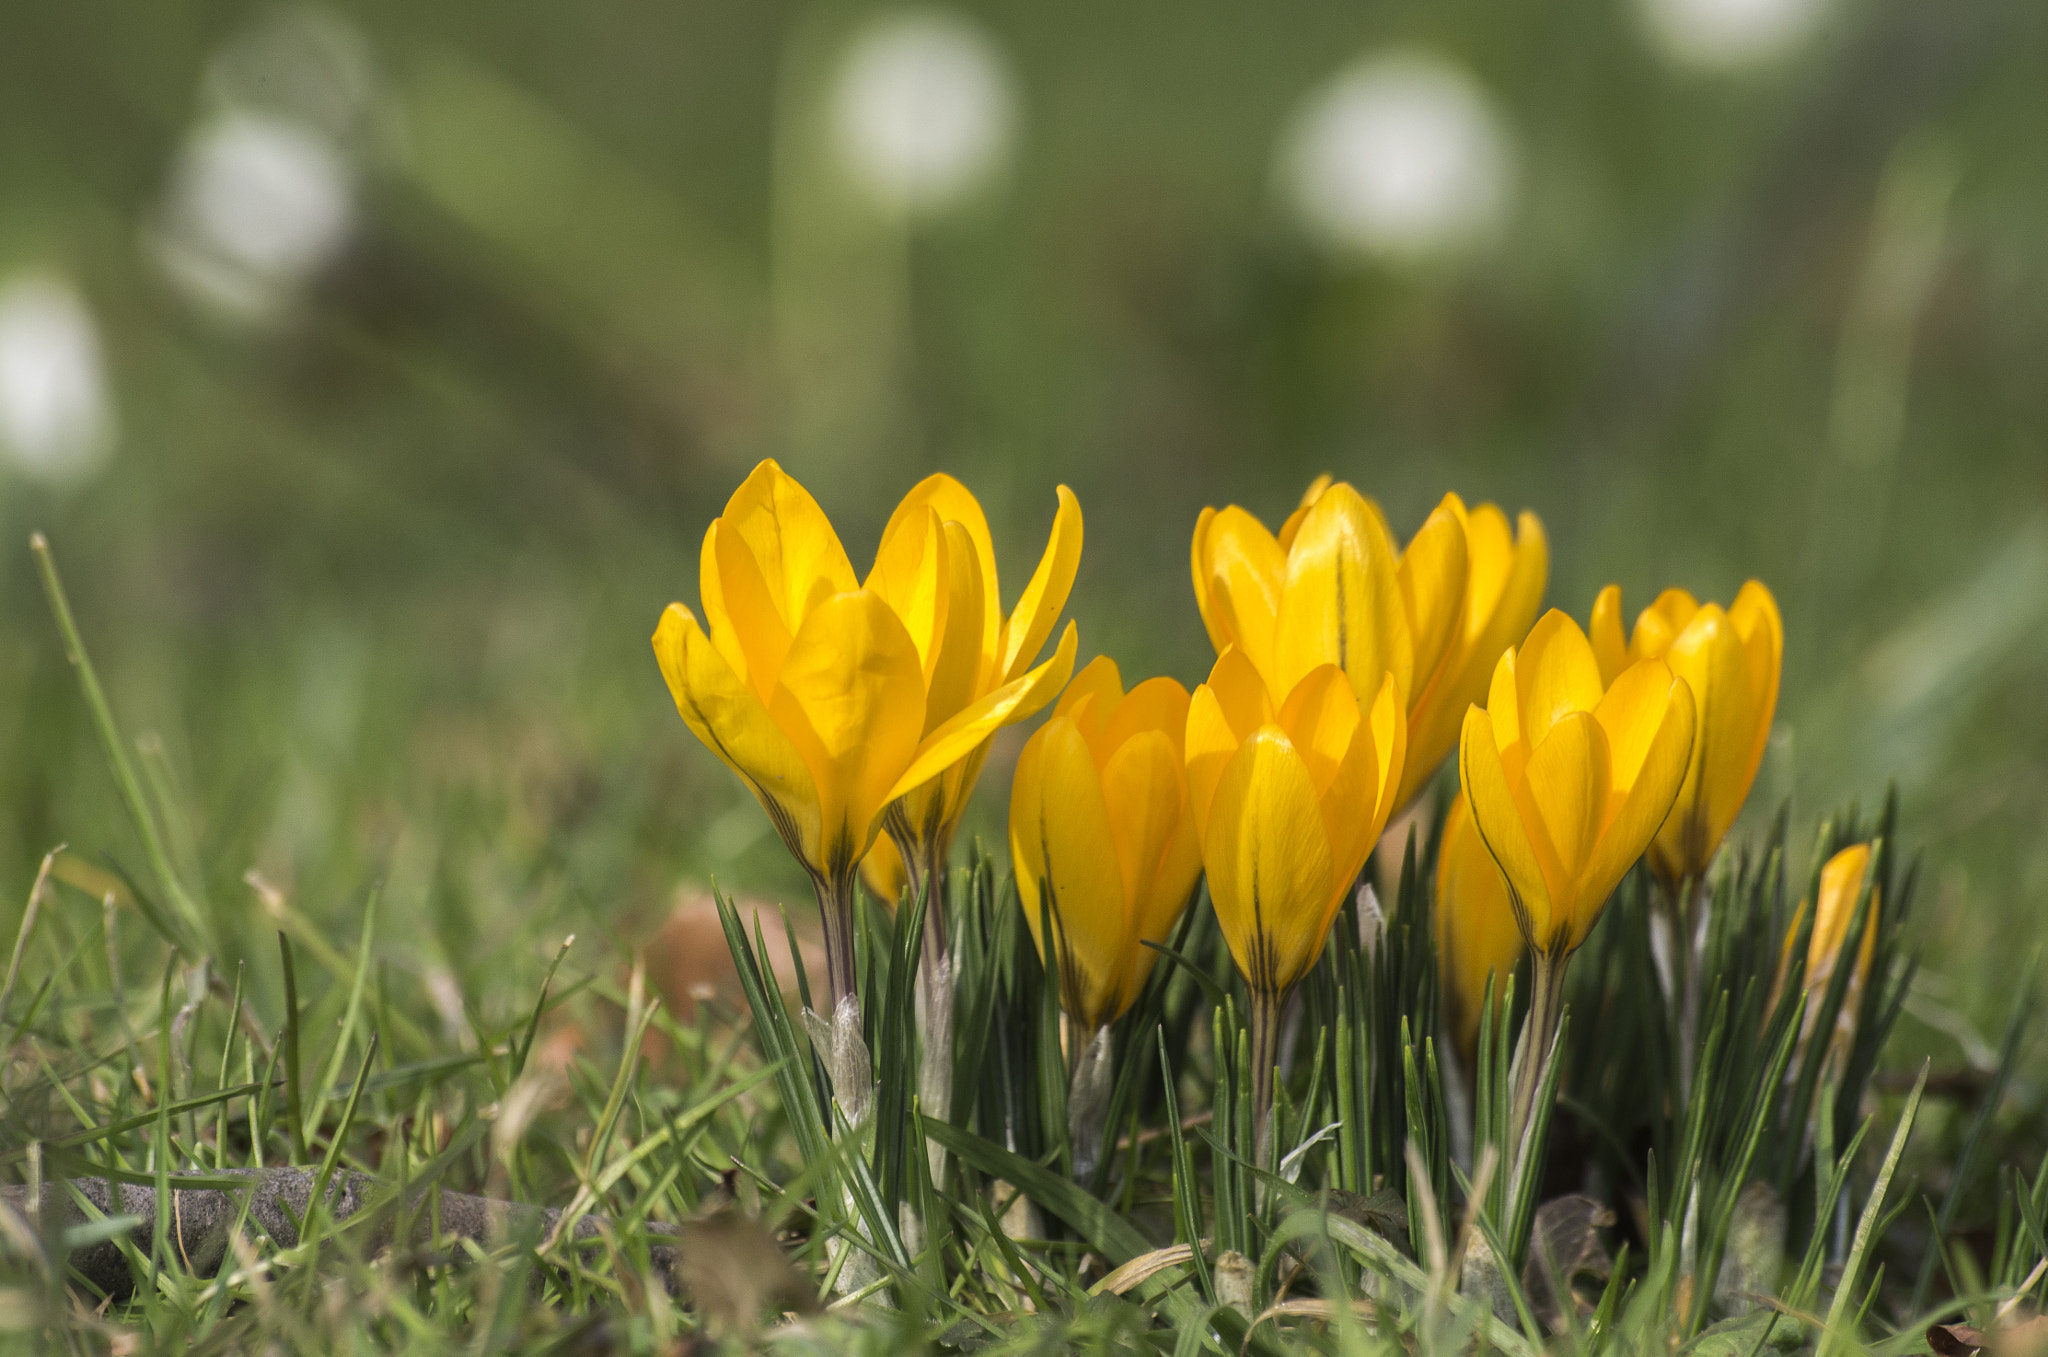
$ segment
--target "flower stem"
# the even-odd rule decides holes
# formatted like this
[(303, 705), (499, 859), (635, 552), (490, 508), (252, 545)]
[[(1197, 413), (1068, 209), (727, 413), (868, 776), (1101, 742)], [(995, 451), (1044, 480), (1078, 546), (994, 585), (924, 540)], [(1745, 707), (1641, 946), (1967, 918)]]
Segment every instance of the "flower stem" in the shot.
[(1535, 1101), (1547, 1075), (1557, 1029), (1562, 1016), (1562, 993), (1566, 956), (1538, 950), (1533, 957), (1533, 994), (1517, 1057), (1515, 1087), (1506, 1159), (1515, 1168), (1509, 1179), (1510, 1185), (1521, 1180), (1523, 1155), (1534, 1148), (1524, 1143), (1534, 1112)]
[(1254, 987), (1250, 992), (1249, 1054), (1252, 1064), (1254, 1161), (1262, 1167), (1267, 1166), (1268, 1150), (1272, 1141), (1271, 1114), (1282, 1016), (1286, 998), (1285, 992), (1270, 992)]
[(813, 877), (820, 909), (827, 966), (828, 1012), (836, 1015), (845, 1000), (851, 998), (858, 1007), (855, 941), (855, 871), (851, 869), (826, 877)]

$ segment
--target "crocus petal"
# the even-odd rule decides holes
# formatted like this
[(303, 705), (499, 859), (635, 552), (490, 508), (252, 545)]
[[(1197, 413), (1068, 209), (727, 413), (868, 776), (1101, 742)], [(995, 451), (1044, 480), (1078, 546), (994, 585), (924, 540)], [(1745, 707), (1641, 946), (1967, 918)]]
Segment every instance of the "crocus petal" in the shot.
[[(1622, 795), (1580, 880), (1580, 900), (1586, 909), (1573, 917), (1573, 946), (1584, 939), (1602, 905), (1634, 862), (1643, 854), (1668, 815), (1682, 785), (1694, 735), (1694, 709), (1690, 690), (1675, 676), (1667, 676), (1661, 705), (1654, 700), (1654, 685), (1645, 681), (1646, 695), (1610, 712), (1595, 712), (1604, 730), (1622, 729), (1627, 733), (1609, 743), (1610, 752), (1622, 747), (1644, 749), (1626, 794)], [(1654, 660), (1637, 665), (1668, 675), (1668, 669)], [(1631, 670), (1616, 682), (1616, 691), (1627, 691)], [(1655, 731), (1645, 742), (1640, 731), (1647, 725)], [(1628, 771), (1617, 757), (1615, 777)]]
[(903, 625), (878, 594), (861, 589), (832, 596), (815, 606), (794, 637), (769, 711), (810, 768), (819, 792), (825, 834), (823, 867), (829, 874), (851, 869), (872, 843), (880, 810), (892, 798), (895, 773), (911, 759), (923, 722), (924, 689), (915, 647)]
[(1077, 572), (1083, 544), (1083, 520), (1078, 500), (1065, 485), (1057, 486), (1058, 508), (1045, 552), (1001, 634), (1004, 651), (999, 672), (1003, 681), (1015, 680), (1035, 660), (1065, 606)]
[(945, 549), (941, 559), (946, 572), (945, 606), (940, 610), (940, 635), (927, 664), (928, 677), (926, 735), (973, 701), (984, 670), (984, 622), (985, 590), (978, 557), (969, 529), (955, 519), (937, 525)]
[(1145, 885), (1144, 893), (1134, 902), (1137, 943), (1132, 955), (1132, 968), (1124, 991), (1126, 1003), (1135, 1000), (1157, 957), (1157, 952), (1143, 944), (1165, 942), (1190, 900), (1202, 871), (1201, 849), (1184, 797), (1173, 835), (1165, 845), (1160, 860)]
[[(1060, 697), (1055, 708), (1055, 715), (1072, 715), (1085, 699), (1095, 698), (1093, 726), (1099, 728), (1102, 723), (1101, 713), (1114, 707), (1123, 695), (1120, 671), (1114, 660), (1105, 655), (1095, 658), (1075, 673)], [(1089, 723), (1083, 723), (1084, 734), (1090, 727)]]
[(714, 562), (719, 597), (729, 613), (722, 627), (713, 631), (714, 642), (733, 665), (765, 704), (773, 693), (792, 638), (755, 557), (739, 534), (721, 520), (713, 522), (706, 538), (706, 556)]
[(1160, 731), (1146, 731), (1135, 736), (1116, 749), (1101, 767), (1101, 787), (1115, 844), (1122, 893), (1134, 932), (1138, 924), (1136, 905), (1143, 900), (1180, 822), (1184, 819), (1184, 770), (1172, 741)]
[(1756, 746), (1752, 754), (1753, 763), (1760, 763), (1769, 736), (1778, 696), (1782, 669), (1783, 637), (1782, 623), (1775, 600), (1768, 588), (1758, 581), (1750, 580), (1743, 585), (1729, 611), (1730, 621), (1742, 637), (1762, 718), (1755, 734)]
[(1377, 692), (1383, 675), (1392, 671), (1405, 698), (1414, 688), (1414, 652), (1401, 599), (1393, 544), (1378, 509), (1346, 483), (1337, 483), (1324, 492), (1311, 507), (1288, 554), (1270, 670), (1261, 667), (1275, 693), (1288, 691), (1309, 671), (1324, 663), (1335, 663), (1348, 674), (1361, 700)]
[(1531, 836), (1540, 846), (1545, 840), (1570, 882), (1577, 884), (1597, 842), (1608, 805), (1610, 763), (1602, 726), (1590, 712), (1578, 711), (1563, 715), (1531, 753), (1526, 772), (1528, 799), (1537, 812)]
[(1628, 646), (1623, 634), (1620, 586), (1610, 583), (1600, 591), (1593, 605), (1589, 638), (1597, 659), (1602, 685), (1611, 685), (1631, 661)]
[(1649, 608), (1639, 614), (1631, 639), (1630, 654), (1633, 659), (1660, 658), (1700, 607), (1697, 599), (1685, 589), (1671, 588), (1662, 592)]
[(965, 758), (1000, 727), (1029, 717), (1053, 701), (1071, 674), (1077, 641), (1075, 625), (1070, 622), (1053, 657), (1023, 676), (990, 693), (947, 720), (917, 745), (915, 756), (888, 794), (889, 801), (905, 794)]
[(1044, 958), (1043, 913), (1049, 911), (1059, 936), (1063, 990), (1074, 1016), (1092, 1030), (1116, 1002), (1126, 974), (1130, 927), (1120, 883), (1122, 879), (1107, 803), (1089, 747), (1071, 721), (1056, 717), (1031, 738), (1028, 761), (1021, 756), (1010, 809), (1010, 835), (1027, 925)]
[(1323, 665), (1303, 677), (1283, 702), (1273, 721), (1285, 732), (1307, 768), (1319, 798), (1329, 786), (1351, 746), (1361, 720), (1358, 700), (1345, 673), (1335, 665)]
[(1696, 714), (1696, 736), (1686, 777), (1672, 814), (1658, 836), (1658, 851), (1672, 866), (1674, 875), (1693, 875), (1704, 870), (1748, 793), (1755, 770), (1752, 755), (1760, 756), (1762, 747), (1756, 731), (1768, 721), (1757, 709), (1759, 694), (1753, 689), (1746, 650), (1730, 621), (1716, 604), (1700, 607), (1663, 657), (1693, 692)]
[(1327, 473), (1318, 475), (1306, 489), (1297, 507), (1284, 522), (1277, 536), (1278, 543), (1283, 553), (1289, 551), (1309, 510), (1333, 482), (1333, 477)]
[(1451, 493), (1430, 515), (1398, 559), (1397, 575), (1413, 646), (1413, 670), (1418, 694), (1435, 680), (1463, 625), (1468, 576), (1468, 563), (1464, 505)]
[(939, 646), (946, 633), (950, 576), (944, 531), (939, 516), (928, 508), (922, 516), (899, 510), (887, 524), (874, 564), (862, 586), (883, 598), (903, 623), (917, 647), (928, 685), (939, 658)]
[(856, 576), (835, 531), (815, 499), (772, 460), (763, 460), (729, 499), (721, 519), (742, 537), (759, 567), (786, 625), (795, 633), (811, 608), (829, 596), (856, 589)]
[(1489, 978), (1499, 1000), (1524, 946), (1504, 879), (1472, 824), (1468, 802), (1460, 795), (1447, 814), (1440, 840), (1434, 922), (1452, 1029), (1462, 1051), (1469, 1055), (1474, 1050)]
[(943, 521), (960, 523), (973, 545), (983, 591), (981, 652), (993, 666), (1002, 619), (996, 558), (986, 517), (977, 499), (961, 482), (946, 473), (936, 473), (919, 482), (902, 499), (884, 531), (884, 540), (900, 518), (921, 517), (928, 508)]
[(1238, 646), (1262, 673), (1271, 665), (1275, 627), (1288, 557), (1263, 524), (1242, 508), (1233, 505), (1221, 511), (1205, 509), (1199, 518), (1191, 550), (1197, 602), (1212, 644), (1219, 654)]
[(1144, 731), (1159, 731), (1168, 736), (1178, 760), (1182, 754), (1190, 696), (1178, 681), (1165, 677), (1156, 677), (1138, 684), (1116, 704), (1102, 731), (1099, 747), (1113, 749)]
[(1460, 743), (1462, 784), (1472, 811), (1474, 827), (1506, 879), (1524, 940), (1534, 949), (1548, 949), (1556, 939), (1551, 900), (1544, 873), (1523, 824), (1521, 812), (1494, 741), (1494, 727), (1477, 707), (1469, 709)]
[(745, 685), (706, 636), (694, 615), (680, 603), (669, 604), (652, 639), (657, 659), (682, 718), (693, 734), (740, 776), (767, 811), (780, 836), (798, 858), (818, 870), (821, 829), (819, 797), (810, 769), (788, 737), (775, 725), (759, 698)]
[(1604, 690), (1597, 661), (1584, 633), (1570, 616), (1555, 608), (1539, 620), (1515, 655), (1517, 702), (1522, 743), (1532, 751), (1542, 743), (1554, 723), (1571, 712), (1590, 712), (1598, 703)]
[(1315, 793), (1306, 768), (1284, 733), (1274, 726), (1262, 727), (1234, 754), (1217, 785), (1203, 853), (1218, 919), (1238, 967), (1255, 990), (1281, 994), (1311, 966), (1323, 944), (1339, 895)]
[(1337, 876), (1346, 882), (1356, 877), (1381, 834), (1391, 810), (1405, 752), (1405, 714), (1397, 687), (1389, 674), (1371, 708), (1352, 728), (1339, 767), (1320, 792), (1321, 807)]

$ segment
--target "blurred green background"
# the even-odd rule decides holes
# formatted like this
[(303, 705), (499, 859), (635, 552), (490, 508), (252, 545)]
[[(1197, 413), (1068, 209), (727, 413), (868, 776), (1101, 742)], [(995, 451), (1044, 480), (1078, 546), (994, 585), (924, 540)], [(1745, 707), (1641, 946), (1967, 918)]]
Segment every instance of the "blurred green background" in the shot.
[[(1562, 0), (1546, 5), (1054, 1), (930, 10), (679, 0), (277, 6), (16, 0), (0, 8), (0, 728), (0, 927), (53, 844), (143, 870), (35, 580), (26, 538), (47, 531), (129, 737), (143, 736), (179, 842), (233, 946), (272, 956), (250, 868), (341, 939), (383, 881), (387, 963), (490, 1006), (568, 930), (639, 937), (683, 884), (708, 880), (808, 909), (807, 893), (751, 802), (677, 721), (647, 645), (662, 604), (694, 599), (700, 535), (755, 459), (775, 455), (818, 495), (863, 563), (895, 498), (929, 470), (949, 469), (984, 498), (1012, 598), (1045, 540), (1059, 481), (1079, 493), (1089, 530), (1073, 607), (1086, 653), (1196, 682), (1209, 659), (1187, 580), (1187, 536), (1202, 505), (1242, 502), (1276, 523), (1320, 470), (1359, 483), (1406, 537), (1445, 490), (1541, 514), (1553, 544), (1550, 602), (1584, 618), (1599, 585), (1620, 580), (1630, 616), (1668, 584), (1725, 600), (1752, 574), (1775, 588), (1789, 634), (1779, 726), (1752, 809), (1792, 801), (1799, 824), (1899, 779), (1910, 834), (1931, 850), (1921, 1022), (1995, 1022), (2048, 898), (2048, 434), (2048, 6), (2008, 0)], [(999, 823), (1008, 765), (997, 760), (976, 811), (984, 834)]]

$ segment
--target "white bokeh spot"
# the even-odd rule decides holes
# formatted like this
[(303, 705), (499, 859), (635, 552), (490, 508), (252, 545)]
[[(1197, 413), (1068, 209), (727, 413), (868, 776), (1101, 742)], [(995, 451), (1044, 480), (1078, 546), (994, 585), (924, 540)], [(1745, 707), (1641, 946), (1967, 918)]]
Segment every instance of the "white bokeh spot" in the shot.
[(114, 421), (106, 383), (97, 327), (83, 299), (66, 279), (38, 271), (19, 274), (0, 283), (0, 450), (26, 474), (52, 481), (78, 481), (103, 466), (114, 439)]
[(915, 215), (950, 207), (989, 181), (1004, 160), (1013, 128), (1016, 104), (1012, 83), (999, 53), (981, 30), (959, 16), (937, 10), (903, 12), (874, 22), (855, 38), (838, 72), (830, 103), (831, 132), (845, 172), (864, 193), (882, 207)]
[(1641, 0), (1644, 24), (1657, 48), (1675, 64), (1705, 70), (1733, 70), (1766, 63), (1789, 51), (1814, 30), (1826, 7), (1827, 0)]
[(1461, 68), (1427, 52), (1401, 50), (1372, 56), (1339, 73), (1311, 96), (1288, 133), (1282, 156), (1282, 188), (1306, 228), (1327, 246), (1398, 260), (1454, 254), (1482, 242), (1504, 222), (1514, 190), (1512, 153), (1503, 123), (1476, 80)]

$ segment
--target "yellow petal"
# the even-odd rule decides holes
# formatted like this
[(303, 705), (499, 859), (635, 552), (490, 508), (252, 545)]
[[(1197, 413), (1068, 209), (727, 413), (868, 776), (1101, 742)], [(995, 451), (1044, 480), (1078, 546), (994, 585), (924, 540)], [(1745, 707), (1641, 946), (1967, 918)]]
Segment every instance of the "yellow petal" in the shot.
[(740, 535), (758, 565), (784, 622), (794, 634), (811, 608), (829, 596), (857, 588), (852, 566), (828, 518), (808, 492), (771, 460), (763, 460), (733, 494), (721, 519)]
[(1283, 732), (1269, 725), (1255, 732), (1231, 759), (1217, 785), (1205, 841), (1204, 857), (1217, 917), (1240, 971), (1254, 989), (1267, 994), (1283, 993), (1314, 963), (1341, 895), (1307, 769)]
[(1518, 650), (1510, 648), (1501, 655), (1494, 668), (1484, 710), (1492, 730), (1496, 747), (1508, 762), (1510, 773), (1517, 777), (1527, 752), (1523, 739), (1519, 708), (1517, 670)]
[[(1319, 786), (1321, 811), (1337, 878), (1348, 882), (1357, 876), (1381, 834), (1391, 810), (1405, 752), (1405, 714), (1398, 690), (1389, 674), (1365, 719), (1347, 723), (1340, 705), (1333, 729), (1349, 729), (1339, 765), (1326, 783)], [(1327, 740), (1334, 730), (1327, 726), (1320, 736)]]
[(983, 649), (985, 591), (977, 553), (968, 529), (955, 519), (937, 526), (945, 546), (942, 558), (947, 577), (946, 604), (939, 611), (941, 634), (927, 665), (928, 687), (925, 731), (926, 735), (978, 698), (986, 661)]
[[(1142, 915), (1169, 849), (1185, 820), (1185, 773), (1172, 741), (1159, 731), (1147, 731), (1134, 736), (1114, 751), (1101, 771), (1102, 793), (1107, 807), (1131, 934), (1130, 947), (1135, 948), (1145, 921)], [(1119, 1007), (1136, 997), (1134, 993), (1121, 994)], [(1131, 957), (1124, 957), (1124, 972), (1129, 974)]]
[(829, 875), (851, 871), (872, 843), (882, 808), (894, 798), (893, 783), (916, 749), (923, 722), (924, 689), (915, 647), (896, 615), (877, 594), (861, 589), (832, 596), (815, 606), (794, 637), (768, 710), (810, 768), (819, 792), (824, 836), (822, 869)]
[(1228, 718), (1214, 689), (1205, 684), (1198, 687), (1191, 697), (1183, 748), (1188, 783), (1190, 815), (1199, 840), (1205, 840), (1215, 789), (1225, 769), (1241, 743)]
[(1611, 685), (1631, 661), (1628, 646), (1623, 635), (1620, 586), (1609, 583), (1597, 596), (1592, 609), (1589, 639), (1595, 653), (1603, 685)]
[(1758, 744), (1754, 757), (1760, 763), (1763, 745), (1767, 743), (1778, 696), (1782, 669), (1783, 637), (1782, 623), (1774, 597), (1760, 581), (1750, 580), (1743, 585), (1729, 611), (1729, 618), (1742, 638), (1748, 658), (1752, 684), (1758, 695), (1758, 706), (1763, 715), (1757, 736)]
[(1296, 508), (1284, 522), (1277, 536), (1279, 545), (1283, 553), (1290, 550), (1301, 525), (1308, 511), (1333, 482), (1333, 477), (1326, 472), (1317, 476), (1306, 489)]
[(1464, 506), (1455, 494), (1447, 494), (1443, 502), (1433, 511), (1399, 558), (1397, 574), (1413, 648), (1413, 670), (1418, 694), (1434, 681), (1464, 624), (1468, 564)]
[[(1805, 984), (1809, 989), (1825, 987), (1848, 935), (1871, 862), (1870, 845), (1858, 842), (1835, 853), (1823, 867), (1818, 892), (1819, 903), (1810, 940)], [(1874, 925), (1866, 925), (1866, 934), (1874, 933)], [(1795, 937), (1799, 920), (1795, 919), (1793, 933)]]
[(1758, 694), (1752, 687), (1748, 658), (1740, 637), (1718, 605), (1701, 606), (1665, 653), (1664, 659), (1690, 689), (1696, 706), (1696, 735), (1685, 780), (1671, 814), (1656, 838), (1657, 867), (1670, 879), (1695, 875), (1704, 871), (1748, 793), (1763, 746), (1760, 730), (1767, 734), (1768, 717), (1758, 710)]
[(983, 620), (982, 654), (993, 659), (1002, 622), (996, 558), (985, 514), (974, 495), (954, 477), (940, 472), (924, 479), (911, 489), (900, 502), (884, 532), (884, 540), (900, 518), (922, 518), (926, 510), (934, 511), (942, 521), (960, 523), (973, 545), (983, 591), (981, 615)]
[(897, 780), (887, 799), (900, 797), (964, 759), (1000, 727), (1028, 718), (1053, 701), (1070, 676), (1077, 642), (1076, 627), (1070, 622), (1053, 657), (956, 714), (918, 743), (914, 759)]
[(1610, 764), (1605, 735), (1599, 722), (1591, 712), (1575, 711), (1562, 715), (1531, 753), (1526, 772), (1527, 801), (1536, 811), (1535, 822), (1528, 826), (1540, 860), (1546, 847), (1562, 869), (1563, 880), (1551, 882), (1555, 900), (1563, 894), (1559, 887), (1575, 886), (1584, 874), (1600, 834), (1608, 804)]
[(1180, 683), (1168, 677), (1155, 677), (1139, 684), (1114, 705), (1104, 725), (1098, 748), (1114, 749), (1143, 731), (1159, 731), (1168, 738), (1178, 761), (1182, 755), (1190, 696)]
[(1235, 644), (1262, 673), (1269, 669), (1287, 556), (1264, 525), (1242, 508), (1231, 506), (1221, 511), (1205, 509), (1199, 518), (1191, 550), (1197, 600), (1212, 644), (1220, 655)]
[(738, 533), (722, 521), (714, 521), (707, 535), (705, 556), (713, 562), (721, 605), (730, 610), (721, 633), (714, 631), (714, 642), (764, 703), (772, 696), (792, 638), (756, 560)]
[[(1073, 715), (1085, 700), (1094, 698), (1092, 723), (1099, 728), (1105, 711), (1113, 709), (1123, 696), (1120, 672), (1114, 660), (1102, 654), (1076, 672), (1059, 699), (1055, 711), (1055, 715)], [(1089, 723), (1081, 723), (1085, 734), (1089, 728)]]
[(1516, 697), (1522, 743), (1531, 751), (1541, 745), (1553, 724), (1571, 712), (1590, 712), (1599, 702), (1605, 687), (1591, 646), (1575, 621), (1562, 611), (1553, 609), (1538, 621), (1515, 656)]
[(1026, 920), (1043, 958), (1042, 911), (1049, 910), (1057, 932), (1062, 968), (1062, 995), (1072, 1015), (1090, 1031), (1110, 1014), (1127, 973), (1130, 930), (1124, 904), (1119, 863), (1103, 789), (1085, 741), (1069, 720), (1056, 717), (1031, 738), (1032, 759), (1020, 758), (1012, 791), (1010, 833)]
[(1469, 1055), (1474, 1050), (1489, 978), (1498, 998), (1524, 947), (1504, 879), (1472, 825), (1468, 802), (1460, 795), (1447, 814), (1440, 842), (1434, 923), (1452, 1030), (1462, 1051)]
[(816, 871), (820, 865), (821, 817), (818, 793), (810, 770), (789, 738), (776, 726), (758, 697), (742, 682), (705, 635), (692, 612), (677, 602), (664, 611), (653, 640), (656, 657), (679, 711), (689, 729), (743, 779), (767, 811), (779, 835), (798, 858)]
[(1477, 707), (1469, 709), (1460, 742), (1460, 778), (1472, 811), (1473, 823), (1490, 856), (1502, 870), (1524, 939), (1533, 948), (1544, 950), (1560, 939), (1558, 925), (1569, 920), (1555, 920), (1548, 885), (1494, 740), (1494, 726)]
[[(1610, 694), (1622, 695), (1595, 712), (1604, 730), (1619, 733), (1608, 741), (1616, 800), (1599, 843), (1579, 882), (1579, 898), (1583, 908), (1574, 918), (1573, 946), (1582, 941), (1605, 901), (1635, 861), (1641, 857), (1670, 811), (1683, 780), (1694, 735), (1694, 708), (1689, 688), (1658, 661), (1641, 661), (1623, 674)], [(1633, 679), (1638, 670), (1646, 670), (1651, 677)], [(1629, 762), (1640, 748), (1640, 759), (1632, 769)], [(1619, 791), (1622, 778), (1629, 777), (1626, 793)]]
[(1288, 555), (1270, 671), (1263, 670), (1275, 692), (1289, 691), (1300, 678), (1322, 663), (1334, 663), (1345, 671), (1362, 701), (1377, 693), (1382, 676), (1392, 671), (1404, 698), (1413, 690), (1414, 652), (1401, 599), (1393, 543), (1378, 509), (1347, 484), (1337, 483), (1315, 500)]
[(1335, 665), (1324, 665), (1308, 673), (1287, 696), (1273, 722), (1285, 732), (1307, 768), (1319, 798), (1332, 781), (1351, 746), (1361, 720), (1358, 700), (1351, 690), (1349, 678)]
[(1526, 510), (1519, 518), (1520, 542), (1511, 535), (1505, 515), (1493, 504), (1482, 504), (1464, 515), (1467, 544), (1467, 582), (1463, 626), (1437, 676), (1418, 699), (1410, 700), (1407, 758), (1396, 804), (1405, 805), (1415, 798), (1456, 743), (1467, 705), (1485, 700), (1490, 679), (1501, 655), (1526, 635), (1536, 617), (1547, 580), (1547, 543), (1539, 520)]
[(1065, 485), (1057, 486), (1058, 508), (1046, 550), (1002, 632), (1004, 651), (1000, 672), (1002, 681), (1014, 680), (1035, 661), (1066, 603), (1078, 569), (1083, 545), (1083, 520), (1077, 498)]
[(1135, 928), (1138, 945), (1133, 949), (1131, 970), (1125, 984), (1126, 1001), (1136, 998), (1158, 954), (1143, 943), (1166, 941), (1192, 897), (1203, 867), (1197, 835), (1184, 797), (1180, 813), (1176, 816), (1173, 832), (1140, 897), (1135, 902)]
[(1661, 658), (1670, 645), (1689, 622), (1699, 606), (1695, 597), (1684, 589), (1672, 588), (1661, 593), (1653, 604), (1639, 615), (1631, 638), (1630, 653), (1632, 659)]
[(944, 530), (936, 513), (928, 510), (921, 516), (899, 511), (887, 525), (873, 566), (862, 586), (883, 598), (902, 621), (917, 648), (928, 683), (939, 658), (939, 644), (945, 635), (949, 597), (949, 567)]

